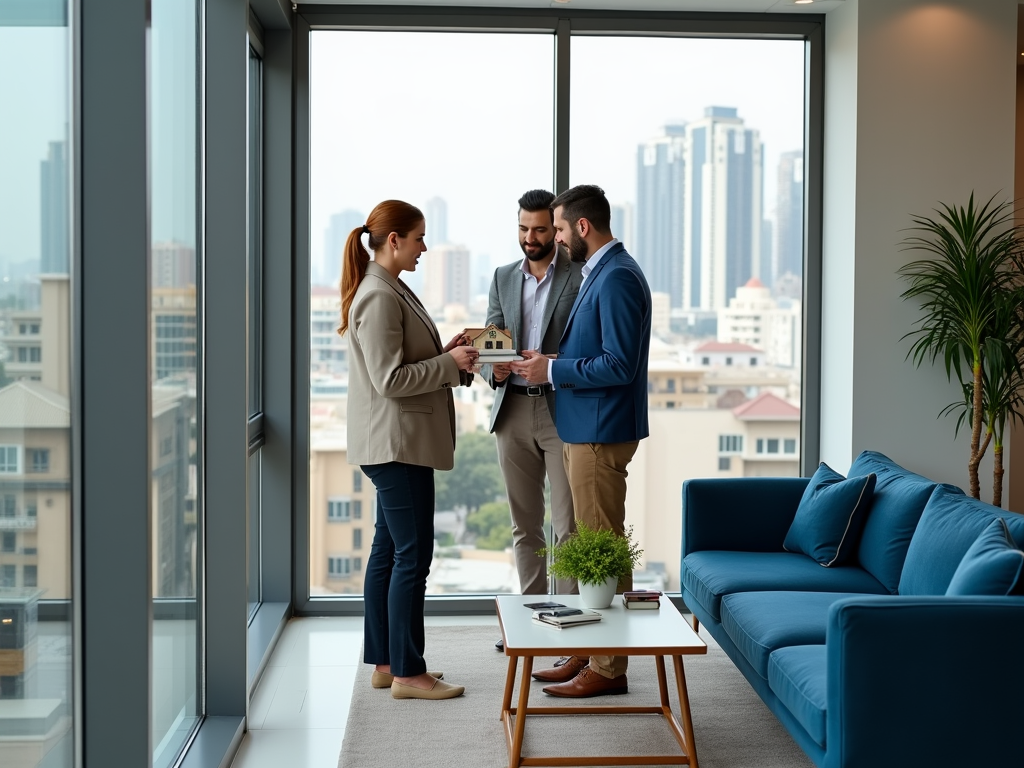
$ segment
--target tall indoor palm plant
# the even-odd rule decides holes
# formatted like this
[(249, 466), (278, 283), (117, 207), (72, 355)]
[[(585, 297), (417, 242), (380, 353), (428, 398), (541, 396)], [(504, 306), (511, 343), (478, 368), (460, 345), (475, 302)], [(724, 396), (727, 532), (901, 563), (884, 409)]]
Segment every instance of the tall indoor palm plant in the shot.
[(916, 328), (903, 337), (914, 339), (908, 356), (919, 366), (926, 360), (934, 362), (941, 356), (948, 378), (957, 377), (965, 397), (943, 409), (942, 414), (959, 412), (956, 431), (968, 420), (972, 429), (968, 469), (971, 496), (980, 498), (979, 465), (990, 443), (994, 442), (994, 503), (1001, 506), (1003, 433), (1006, 421), (1024, 414), (1020, 355), (1024, 345), (1021, 231), (1015, 225), (1012, 203), (994, 204), (994, 197), (978, 206), (972, 194), (965, 208), (940, 204), (936, 217), (914, 216), (913, 234), (903, 241), (903, 249), (923, 251), (930, 257), (908, 263), (897, 271), (911, 286), (900, 295), (905, 299), (920, 299), (923, 311)]

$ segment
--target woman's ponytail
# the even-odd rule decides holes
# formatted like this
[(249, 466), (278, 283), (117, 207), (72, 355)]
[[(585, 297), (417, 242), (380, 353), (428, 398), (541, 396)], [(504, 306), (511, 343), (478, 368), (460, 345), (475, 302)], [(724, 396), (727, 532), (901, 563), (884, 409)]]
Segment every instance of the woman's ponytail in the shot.
[(338, 330), (339, 335), (344, 335), (348, 328), (348, 314), (355, 294), (366, 273), (366, 269), (371, 257), (361, 241), (361, 235), (368, 229), (364, 226), (360, 226), (351, 231), (346, 241), (343, 254), (340, 286), (341, 308), (340, 326)]

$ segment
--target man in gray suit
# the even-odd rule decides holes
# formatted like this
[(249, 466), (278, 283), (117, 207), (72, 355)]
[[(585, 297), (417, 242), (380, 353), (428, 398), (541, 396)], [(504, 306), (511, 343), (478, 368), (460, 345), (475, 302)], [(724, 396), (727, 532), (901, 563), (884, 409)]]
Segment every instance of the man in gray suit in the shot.
[[(566, 539), (575, 529), (572, 499), (563, 461), (563, 446), (554, 424), (554, 394), (551, 385), (534, 386), (511, 372), (510, 364), (493, 364), (482, 371), (489, 384), (496, 390), (490, 429), (496, 435), (499, 461), (505, 482), (512, 520), (515, 559), (523, 594), (547, 594), (548, 586), (544, 559), (535, 554), (544, 546), (544, 477), (550, 481), (552, 515), (555, 543)], [(531, 349), (546, 354), (555, 353), (582, 280), (582, 264), (573, 262), (556, 246), (550, 204), (555, 195), (545, 190), (530, 190), (519, 199), (519, 242), (526, 258), (496, 269), (491, 286), (486, 322), (508, 330), (520, 350)], [(557, 580), (555, 593), (564, 594), (577, 591), (576, 582)]]

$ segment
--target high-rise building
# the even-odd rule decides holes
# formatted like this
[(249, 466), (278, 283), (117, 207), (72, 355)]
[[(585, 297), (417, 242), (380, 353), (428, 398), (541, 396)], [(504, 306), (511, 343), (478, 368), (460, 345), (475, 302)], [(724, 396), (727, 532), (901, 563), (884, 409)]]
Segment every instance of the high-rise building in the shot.
[[(682, 306), (685, 280), (683, 274), (684, 219), (686, 175), (686, 125), (672, 124), (664, 127), (664, 134), (639, 145), (637, 152), (636, 250), (633, 254), (646, 276), (652, 291), (669, 294), (672, 307)], [(613, 233), (618, 234), (613, 224)]]
[(169, 242), (155, 243), (152, 247), (152, 288), (184, 288), (196, 285), (196, 256), (195, 249), (181, 243), (173, 241)]
[(69, 248), (68, 173), (66, 147), (66, 141), (50, 141), (46, 160), (41, 161), (40, 176), (41, 250), (40, 271), (45, 274), (67, 274), (69, 270)]
[(687, 309), (715, 310), (726, 307), (738, 288), (760, 272), (762, 213), (762, 145), (758, 130), (746, 127), (736, 108), (713, 106), (705, 108), (704, 117), (686, 125), (684, 248), (683, 255), (683, 306)]
[(430, 244), (439, 245), (449, 242), (448, 227), (448, 207), (446, 202), (443, 198), (435, 196), (426, 201), (423, 207), (426, 226), (426, 241)]
[(635, 239), (634, 234), (634, 216), (635, 212), (633, 204), (629, 202), (611, 205), (611, 229), (614, 236), (621, 241), (628, 252), (634, 254)]
[(803, 192), (804, 186), (803, 151), (798, 150), (781, 153), (777, 174), (777, 211), (775, 233), (775, 260), (777, 267), (772, 277), (772, 285), (781, 276), (789, 274), (798, 277), (802, 276), (803, 251)]
[(365, 222), (365, 216), (360, 212), (353, 209), (347, 209), (330, 216), (328, 225), (324, 235), (324, 250), (318, 282), (327, 285), (336, 285), (340, 280), (343, 250), (349, 234), (357, 227), (363, 226)]
[(470, 301), (470, 252), (465, 246), (456, 244), (441, 244), (430, 249), (429, 257), (421, 261), (425, 273), (424, 280), (423, 303), (431, 313), (439, 313), (447, 305), (458, 304), (468, 308)]

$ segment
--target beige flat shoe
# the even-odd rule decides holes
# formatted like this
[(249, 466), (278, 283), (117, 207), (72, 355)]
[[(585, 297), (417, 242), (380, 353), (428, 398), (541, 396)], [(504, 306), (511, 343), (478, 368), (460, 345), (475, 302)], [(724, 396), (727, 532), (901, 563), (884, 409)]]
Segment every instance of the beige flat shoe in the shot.
[(462, 686), (453, 685), (437, 679), (431, 689), (422, 689), (400, 683), (396, 681), (391, 684), (391, 696), (396, 699), (418, 699), (437, 700), (453, 698), (462, 695), (466, 689)]
[[(394, 676), (389, 673), (385, 673), (374, 670), (371, 676), (371, 686), (378, 689), (383, 688), (389, 688), (392, 684), (394, 680)], [(443, 678), (443, 672), (437, 672), (429, 671), (426, 673), (435, 678), (439, 679)]]

